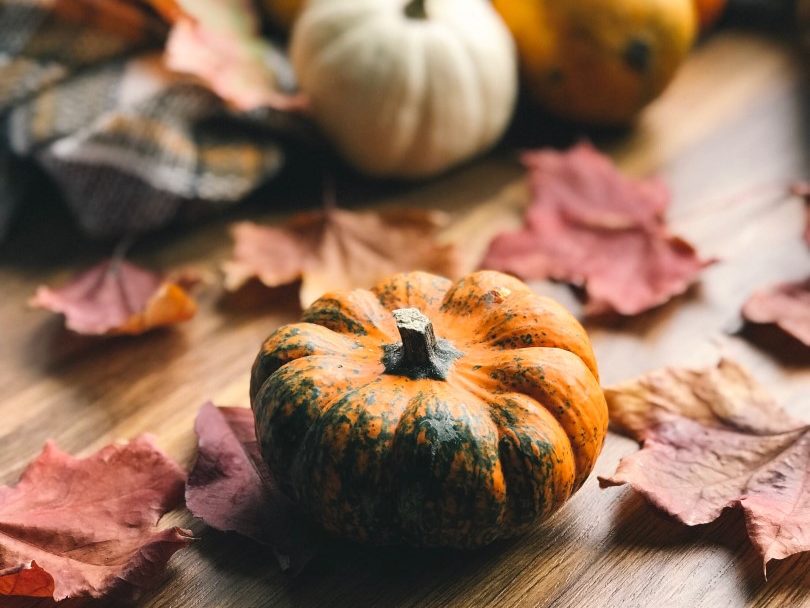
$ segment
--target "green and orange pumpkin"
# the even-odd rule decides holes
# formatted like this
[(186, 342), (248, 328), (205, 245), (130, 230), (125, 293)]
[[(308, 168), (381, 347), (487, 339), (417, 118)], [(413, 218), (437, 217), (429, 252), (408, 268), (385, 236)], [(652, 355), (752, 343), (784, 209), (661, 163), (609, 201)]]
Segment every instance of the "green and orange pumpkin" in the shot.
[(251, 399), (262, 456), (284, 488), (326, 531), (351, 540), (381, 544), (404, 541), (413, 545), (471, 547), (519, 534), (557, 510), (586, 480), (601, 449), (607, 429), (607, 411), (590, 342), (582, 326), (558, 303), (535, 294), (519, 280), (500, 273), (482, 270), (456, 282), (420, 272), (395, 275), (370, 289), (325, 294), (303, 313), (302, 322), (281, 327), (266, 340), (254, 364), (251, 379)]

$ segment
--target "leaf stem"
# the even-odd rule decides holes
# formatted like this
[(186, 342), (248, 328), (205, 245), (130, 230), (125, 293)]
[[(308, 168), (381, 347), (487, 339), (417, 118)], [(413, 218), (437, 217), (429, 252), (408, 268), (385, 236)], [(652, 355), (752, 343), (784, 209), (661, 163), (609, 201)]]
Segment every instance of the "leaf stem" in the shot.
[(385, 354), (383, 360), (387, 373), (414, 378), (429, 378), (437, 380), (446, 380), (452, 363), (462, 355), (450, 342), (436, 338), (431, 320), (416, 308), (403, 308), (392, 311), (401, 339), (401, 343), (384, 346)]

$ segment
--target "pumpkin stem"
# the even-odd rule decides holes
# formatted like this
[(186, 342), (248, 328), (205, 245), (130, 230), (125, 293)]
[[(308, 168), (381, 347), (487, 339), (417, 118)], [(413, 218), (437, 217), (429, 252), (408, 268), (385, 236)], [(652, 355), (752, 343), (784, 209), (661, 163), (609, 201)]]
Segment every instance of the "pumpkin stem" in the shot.
[(393, 314), (402, 341), (403, 351), (403, 363), (411, 367), (416, 367), (429, 364), (434, 356), (437, 345), (435, 335), (431, 321), (416, 308), (394, 309)]
[(394, 309), (393, 314), (402, 343), (384, 346), (383, 362), (386, 368), (386, 373), (407, 376), (411, 378), (430, 378), (440, 380), (446, 379), (452, 362), (461, 355), (448, 340), (437, 340), (430, 320), (416, 308)]
[(425, 3), (426, 0), (411, 0), (404, 8), (404, 13), (408, 18), (417, 19), (427, 19), (428, 15), (427, 14)]

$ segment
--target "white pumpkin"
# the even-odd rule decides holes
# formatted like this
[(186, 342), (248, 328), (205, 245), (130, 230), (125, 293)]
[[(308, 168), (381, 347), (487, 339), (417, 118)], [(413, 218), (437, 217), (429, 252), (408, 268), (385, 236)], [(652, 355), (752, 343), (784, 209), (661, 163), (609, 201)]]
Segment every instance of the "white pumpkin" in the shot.
[(509, 32), (487, 0), (309, 0), (293, 31), (290, 55), (301, 89), (310, 99), (313, 116), (345, 158), (361, 170), (374, 175), (415, 178), (436, 174), (487, 149), (501, 136), (512, 114), (517, 90), (516, 52)]

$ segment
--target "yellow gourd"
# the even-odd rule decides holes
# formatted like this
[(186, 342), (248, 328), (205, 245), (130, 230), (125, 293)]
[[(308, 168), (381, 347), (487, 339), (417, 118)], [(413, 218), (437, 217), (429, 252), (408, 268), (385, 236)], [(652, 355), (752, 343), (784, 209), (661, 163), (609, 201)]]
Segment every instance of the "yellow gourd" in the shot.
[(704, 31), (709, 29), (720, 17), (725, 9), (727, 4), (727, 0), (694, 0), (694, 2), (697, 13), (700, 29)]
[(556, 114), (575, 121), (609, 125), (624, 124), (633, 120), (642, 108), (657, 97), (670, 81), (693, 43), (697, 22), (693, 0), (494, 0), (493, 4), (509, 26), (517, 43), (525, 83), (536, 100)]

